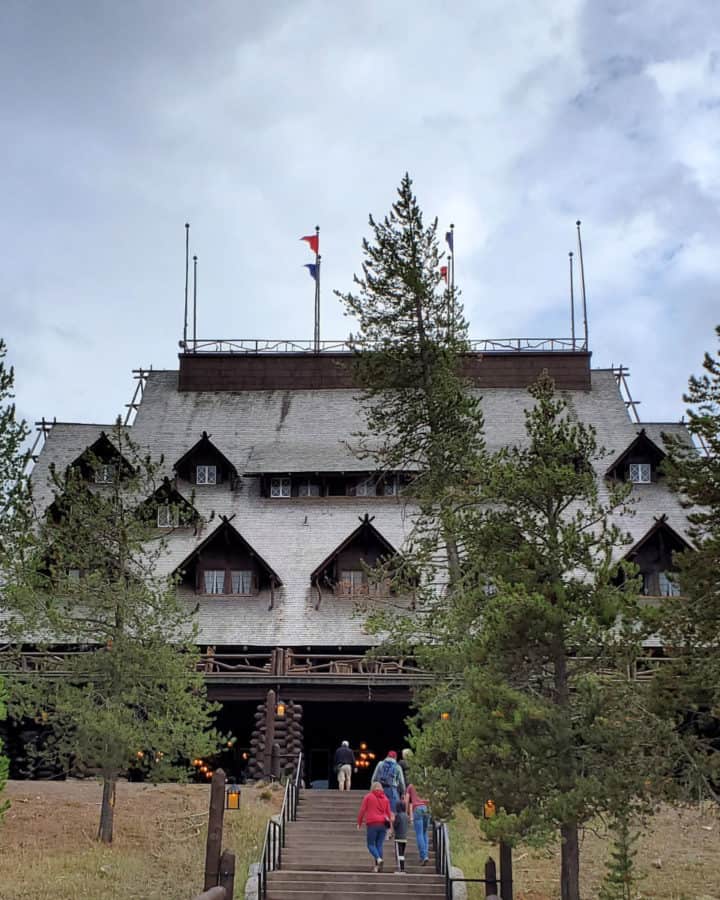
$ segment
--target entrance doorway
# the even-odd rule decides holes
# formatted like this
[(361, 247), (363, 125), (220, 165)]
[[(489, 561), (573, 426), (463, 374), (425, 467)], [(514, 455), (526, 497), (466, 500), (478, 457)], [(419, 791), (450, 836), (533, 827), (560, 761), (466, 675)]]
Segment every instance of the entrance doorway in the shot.
[(377, 762), (384, 758), (388, 750), (396, 750), (399, 756), (401, 749), (407, 745), (408, 730), (405, 721), (411, 711), (408, 703), (377, 701), (303, 701), (303, 714), (305, 757), (305, 777), (307, 786), (316, 789), (336, 788), (337, 783), (333, 769), (334, 754), (341, 741), (347, 740), (355, 754), (359, 771), (353, 775), (352, 789), (367, 789)]

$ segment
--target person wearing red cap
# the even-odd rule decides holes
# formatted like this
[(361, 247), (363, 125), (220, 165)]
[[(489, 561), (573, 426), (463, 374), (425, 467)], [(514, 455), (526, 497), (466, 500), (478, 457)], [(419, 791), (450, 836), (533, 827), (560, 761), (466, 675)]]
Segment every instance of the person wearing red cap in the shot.
[(372, 782), (379, 782), (389, 802), (393, 815), (396, 811), (397, 803), (405, 792), (405, 782), (403, 773), (397, 761), (397, 752), (391, 749), (387, 754), (386, 758), (378, 763), (372, 777)]

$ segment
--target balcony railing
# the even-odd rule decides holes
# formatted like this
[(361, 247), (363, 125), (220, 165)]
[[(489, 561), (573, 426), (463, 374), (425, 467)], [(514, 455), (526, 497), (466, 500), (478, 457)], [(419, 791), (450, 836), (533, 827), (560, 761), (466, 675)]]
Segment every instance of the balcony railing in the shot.
[[(359, 348), (372, 349), (372, 345), (342, 340), (321, 341), (317, 343), (311, 340), (237, 339), (191, 339), (185, 342), (180, 341), (180, 346), (186, 354), (240, 354), (250, 355), (296, 353), (306, 354), (329, 353), (353, 353)], [(506, 338), (502, 339), (481, 339), (468, 341), (469, 350), (474, 353), (511, 352), (583, 352), (587, 350), (587, 343), (582, 338)]]

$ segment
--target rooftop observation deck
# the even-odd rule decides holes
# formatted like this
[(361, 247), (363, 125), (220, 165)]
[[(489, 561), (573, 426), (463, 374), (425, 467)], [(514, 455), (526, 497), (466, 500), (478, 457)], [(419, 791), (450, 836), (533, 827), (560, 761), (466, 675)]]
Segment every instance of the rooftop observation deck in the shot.
[[(316, 389), (351, 389), (357, 386), (353, 374), (352, 361), (359, 347), (346, 341), (320, 341), (253, 339), (194, 339), (181, 344), (179, 382), (179, 391), (311, 390)], [(576, 338), (507, 338), (469, 341), (469, 351), (463, 355), (463, 375), (480, 388), (527, 388), (546, 369), (559, 388), (563, 390), (590, 390), (590, 353), (584, 340)]]

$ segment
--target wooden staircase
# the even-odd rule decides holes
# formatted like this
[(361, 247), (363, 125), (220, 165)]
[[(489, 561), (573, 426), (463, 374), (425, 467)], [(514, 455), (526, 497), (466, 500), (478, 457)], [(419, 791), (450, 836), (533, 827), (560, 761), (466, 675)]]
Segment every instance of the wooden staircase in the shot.
[(372, 859), (365, 844), (365, 827), (357, 831), (356, 820), (364, 791), (343, 792), (323, 790), (304, 790), (300, 796), (296, 821), (287, 823), (285, 846), (282, 853), (280, 870), (268, 873), (267, 900), (365, 900), (370, 897), (379, 900), (407, 900), (445, 897), (445, 882), (443, 877), (436, 874), (434, 852), (430, 851), (430, 862), (421, 867), (413, 830), (409, 831), (406, 858), (406, 874), (396, 874), (394, 842), (390, 840), (385, 842), (383, 873), (372, 872)]

